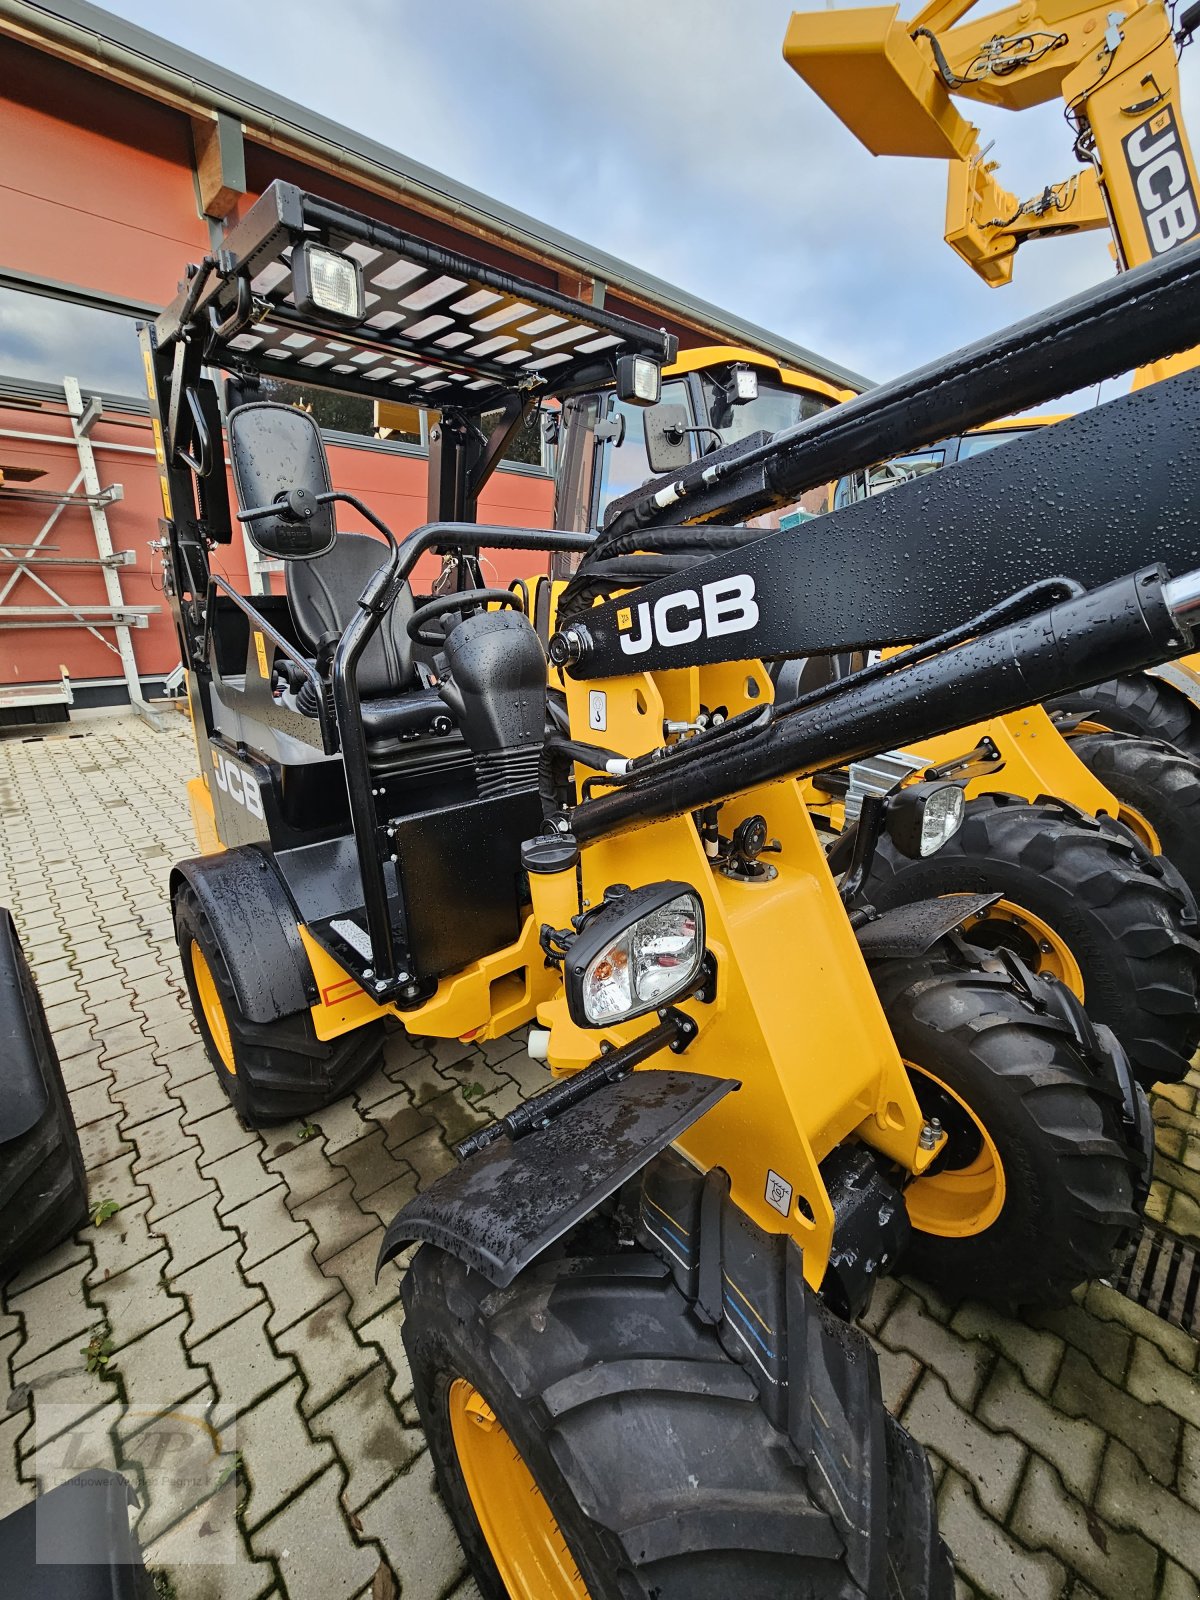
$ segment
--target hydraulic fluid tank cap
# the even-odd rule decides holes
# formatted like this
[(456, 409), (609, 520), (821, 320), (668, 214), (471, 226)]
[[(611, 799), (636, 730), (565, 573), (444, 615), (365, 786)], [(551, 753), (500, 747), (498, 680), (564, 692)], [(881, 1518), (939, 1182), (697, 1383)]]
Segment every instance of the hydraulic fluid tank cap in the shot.
[(572, 870), (579, 861), (579, 848), (573, 835), (568, 833), (552, 836), (541, 836), (524, 841), (521, 848), (521, 862), (526, 872), (540, 874), (552, 874)]

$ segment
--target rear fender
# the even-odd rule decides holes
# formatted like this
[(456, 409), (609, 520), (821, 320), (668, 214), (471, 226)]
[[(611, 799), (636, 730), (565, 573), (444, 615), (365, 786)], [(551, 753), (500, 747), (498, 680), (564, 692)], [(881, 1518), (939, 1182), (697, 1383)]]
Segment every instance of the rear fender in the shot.
[(223, 954), (240, 1011), (253, 1023), (267, 1023), (305, 1011), (318, 1002), (319, 992), (299, 933), (297, 912), (270, 854), (252, 844), (179, 862), (172, 872), (170, 891), (173, 906), (181, 886), (188, 884), (208, 918)]

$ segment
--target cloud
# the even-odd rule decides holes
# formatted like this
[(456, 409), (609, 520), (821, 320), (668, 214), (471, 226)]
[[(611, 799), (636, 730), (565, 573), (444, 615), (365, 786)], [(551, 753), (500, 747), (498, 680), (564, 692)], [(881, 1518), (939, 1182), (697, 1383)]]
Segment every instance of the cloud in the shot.
[[(880, 378), (913, 367), (1104, 278), (1112, 270), (1102, 235), (1039, 243), (1022, 251), (1011, 288), (989, 290), (942, 241), (945, 170), (940, 162), (872, 157), (781, 59), (791, 5), (774, 0), (731, 6), (724, 0), (616, 0), (588, 6), (553, 0), (510, 0), (503, 8), (468, 0), (342, 0), (336, 11), (295, 0), (208, 0), (204, 8), (163, 8), (158, 0), (109, 0), (117, 12), (499, 199), (846, 365)], [(1001, 181), (1022, 194), (1069, 174), (1075, 166), (1060, 106), (1014, 116), (986, 108), (971, 112), (1003, 159)]]
[(64, 375), (74, 376), (87, 388), (139, 396), (144, 394), (145, 380), (132, 318), (0, 287), (0, 372), (13, 377), (60, 383)]

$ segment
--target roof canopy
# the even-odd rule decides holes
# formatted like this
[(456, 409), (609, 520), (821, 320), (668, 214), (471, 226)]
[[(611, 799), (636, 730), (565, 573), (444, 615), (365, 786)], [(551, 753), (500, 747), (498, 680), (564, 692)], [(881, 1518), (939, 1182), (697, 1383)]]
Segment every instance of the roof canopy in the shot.
[[(219, 255), (198, 269), (155, 326), (163, 347), (181, 338), (202, 340), (206, 362), (235, 371), (267, 373), (295, 381), (433, 408), (478, 412), (493, 408), (515, 392), (562, 394), (612, 380), (618, 356), (645, 356), (660, 366), (673, 359), (676, 341), (669, 335), (497, 270), (283, 182), (274, 182), (227, 237)], [(340, 327), (298, 309), (293, 291), (292, 252), (309, 240), (356, 259), (362, 269), (366, 317), (354, 326)]]

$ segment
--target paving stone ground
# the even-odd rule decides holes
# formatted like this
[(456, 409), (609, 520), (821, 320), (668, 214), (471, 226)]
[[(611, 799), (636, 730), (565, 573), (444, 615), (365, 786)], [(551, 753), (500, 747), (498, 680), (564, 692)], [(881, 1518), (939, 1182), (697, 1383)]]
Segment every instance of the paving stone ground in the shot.
[[(172, 861), (194, 852), (183, 785), (194, 770), (194, 748), (184, 720), (159, 734), (129, 715), (91, 716), (36, 739), (0, 740), (0, 903), (12, 907), (43, 996), (80, 1128), (93, 1203), (112, 1199), (121, 1209), (24, 1272), (0, 1295), (0, 1516), (34, 1495), (40, 1466), (59, 1464), (67, 1434), (92, 1442), (86, 1462), (120, 1467), (140, 1488), (139, 1532), (162, 1592), (184, 1600), (345, 1600), (392, 1592), (408, 1600), (477, 1600), (433, 1481), (402, 1352), (397, 1270), (372, 1278), (382, 1227), (407, 1196), (449, 1164), (448, 1143), (545, 1083), (518, 1035), (480, 1048), (391, 1035), (380, 1068), (346, 1101), (319, 1115), (310, 1138), (298, 1126), (248, 1134), (224, 1101), (192, 1025), (173, 939), (166, 886)], [(1064, 1309), (1015, 1322), (971, 1302), (953, 1309), (916, 1283), (883, 1283), (869, 1315), (889, 1404), (932, 1454), (941, 1516), (964, 1600), (1196, 1600), (1200, 1595), (1200, 1387), (1197, 1342), (1098, 1284)], [(206, 1530), (162, 1468), (161, 1410), (222, 1423), (235, 1416), (239, 1456), (221, 1494), (235, 1511), (233, 1564), (202, 1564)], [(1150, 1213), (1178, 1233), (1200, 1240), (1200, 1072), (1154, 1099), (1160, 1147)], [(100, 1370), (89, 1372), (85, 1352), (92, 1338), (109, 1340)]]

